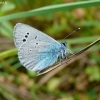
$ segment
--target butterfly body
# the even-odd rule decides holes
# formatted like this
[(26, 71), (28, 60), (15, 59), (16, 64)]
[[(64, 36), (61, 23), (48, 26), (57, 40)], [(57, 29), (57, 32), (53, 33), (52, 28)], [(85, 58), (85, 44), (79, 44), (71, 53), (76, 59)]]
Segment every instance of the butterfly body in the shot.
[(28, 25), (20, 23), (19, 23), (15, 25), (14, 30), (14, 40), (15, 44), (18, 49), (18, 55), (19, 59), (23, 66), (24, 66), (28, 69), (34, 71), (40, 72), (45, 69), (53, 65), (58, 59), (62, 59), (69, 53), (71, 52), (66, 48), (66, 47), (65, 43), (60, 43), (55, 40), (49, 36), (38, 30)]

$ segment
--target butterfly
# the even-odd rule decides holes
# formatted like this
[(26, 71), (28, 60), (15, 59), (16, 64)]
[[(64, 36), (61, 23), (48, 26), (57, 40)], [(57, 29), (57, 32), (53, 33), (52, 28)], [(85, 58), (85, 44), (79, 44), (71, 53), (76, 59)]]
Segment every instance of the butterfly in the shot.
[(61, 60), (66, 58), (69, 53), (71, 53), (71, 52), (68, 48), (67, 50), (67, 46), (65, 42), (62, 42), (60, 43), (51, 37), (44, 33), (28, 25), (21, 23), (17, 23), (14, 28), (14, 41), (16, 48), (17, 46), (18, 52), (18, 57), (22, 65), (28, 69), (28, 70), (35, 71), (38, 73), (39, 73), (44, 70), (48, 68), (53, 65), (53, 64), (59, 60), (61, 61)]

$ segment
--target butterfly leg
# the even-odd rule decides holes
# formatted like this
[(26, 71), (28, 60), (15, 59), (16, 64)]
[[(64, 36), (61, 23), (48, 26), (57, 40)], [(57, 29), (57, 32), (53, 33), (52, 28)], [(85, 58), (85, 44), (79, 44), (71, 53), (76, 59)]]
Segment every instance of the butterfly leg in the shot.
[(62, 60), (62, 59), (59, 55), (58, 60), (58, 62), (59, 60), (61, 64)]
[(72, 50), (66, 49), (64, 53), (64, 54), (66, 61), (68, 57), (67, 58), (68, 54), (75, 54), (71, 51)]

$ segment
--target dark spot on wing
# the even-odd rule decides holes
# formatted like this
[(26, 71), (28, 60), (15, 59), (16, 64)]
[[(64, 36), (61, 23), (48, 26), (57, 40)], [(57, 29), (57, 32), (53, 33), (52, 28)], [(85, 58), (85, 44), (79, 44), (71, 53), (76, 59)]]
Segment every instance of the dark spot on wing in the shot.
[(27, 41), (25, 40), (27, 39), (23, 39), (23, 42)]
[(37, 37), (36, 35), (35, 40)]
[(38, 44), (37, 42), (36, 44)]
[(29, 35), (29, 33), (26, 34)]
[[(28, 38), (29, 33), (28, 32), (25, 36), (25, 38)], [(23, 43), (24, 42), (27, 40), (23, 39)]]
[(29, 36), (25, 35), (26, 38)]

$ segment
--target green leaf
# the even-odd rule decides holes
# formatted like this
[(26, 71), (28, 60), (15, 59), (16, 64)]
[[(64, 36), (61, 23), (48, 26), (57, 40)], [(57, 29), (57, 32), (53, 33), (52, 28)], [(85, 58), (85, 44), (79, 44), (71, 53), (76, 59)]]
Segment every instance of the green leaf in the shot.
[(100, 79), (100, 73), (99, 72), (100, 70), (98, 66), (95, 66), (91, 67), (93, 66), (88, 66), (88, 68), (87, 66), (85, 70), (86, 74), (88, 74), (90, 82), (91, 81), (99, 81)]
[(49, 80), (47, 87), (49, 91), (53, 91), (58, 87), (61, 82), (61, 79), (59, 78), (51, 78), (53, 79)]

